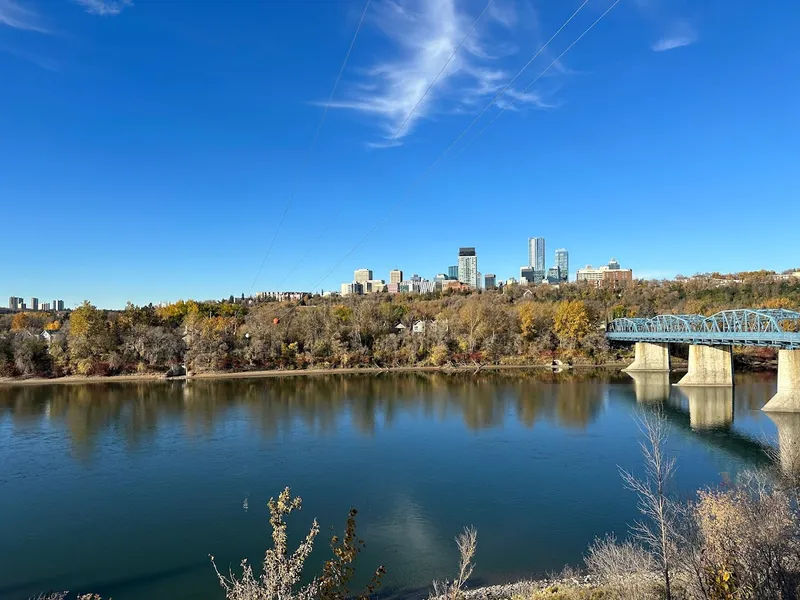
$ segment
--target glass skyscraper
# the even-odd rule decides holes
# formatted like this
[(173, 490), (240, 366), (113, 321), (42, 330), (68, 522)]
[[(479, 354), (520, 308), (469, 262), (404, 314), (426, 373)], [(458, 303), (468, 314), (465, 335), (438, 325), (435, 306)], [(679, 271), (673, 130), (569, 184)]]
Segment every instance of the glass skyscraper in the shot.
[(528, 245), (528, 266), (533, 268), (534, 270), (544, 272), (545, 270), (545, 238), (529, 238)]
[(455, 266), (449, 266), (447, 275), (450, 280), (458, 280), (458, 265), (453, 265)]
[(562, 281), (569, 281), (569, 255), (567, 249), (557, 249), (555, 252), (555, 265), (559, 270), (559, 276)]

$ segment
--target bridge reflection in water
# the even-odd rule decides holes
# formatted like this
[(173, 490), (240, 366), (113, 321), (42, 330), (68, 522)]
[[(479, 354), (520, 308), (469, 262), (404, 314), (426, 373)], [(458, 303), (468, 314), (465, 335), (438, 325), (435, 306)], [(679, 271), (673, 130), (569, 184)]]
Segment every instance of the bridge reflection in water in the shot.
[[(742, 387), (695, 387), (679, 388), (671, 385), (670, 374), (665, 372), (628, 372), (632, 379), (637, 403), (649, 407), (660, 407), (671, 424), (679, 429), (689, 429), (704, 438), (706, 442), (737, 457), (756, 465), (767, 466), (773, 456), (779, 460), (781, 467), (787, 474), (800, 475), (800, 414), (790, 413), (764, 413), (775, 424), (777, 431), (777, 452), (771, 443), (775, 440), (758, 440), (733, 428), (735, 411), (735, 400), (739, 401), (739, 412), (758, 410), (768, 394), (760, 385), (755, 391)], [(724, 430), (725, 436), (715, 435)]]
[(733, 423), (734, 414), (733, 409), (734, 398), (733, 393), (733, 388), (726, 388), (714, 387), (708, 388), (702, 387), (684, 388), (681, 392), (687, 397), (689, 405), (690, 424), (693, 429), (720, 428), (729, 428)]
[(781, 467), (785, 473), (796, 476), (800, 475), (800, 414), (790, 413), (768, 413), (769, 418), (775, 423), (778, 433), (778, 451)]

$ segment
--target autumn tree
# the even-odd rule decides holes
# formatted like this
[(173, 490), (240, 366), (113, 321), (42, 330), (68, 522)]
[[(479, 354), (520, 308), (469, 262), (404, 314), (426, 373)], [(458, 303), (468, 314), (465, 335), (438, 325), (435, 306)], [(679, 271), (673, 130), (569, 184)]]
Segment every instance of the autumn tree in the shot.
[(465, 301), (458, 312), (458, 324), (466, 350), (471, 353), (475, 352), (480, 336), (480, 328), (484, 313), (484, 306), (478, 296), (472, 296)]
[(562, 344), (573, 345), (582, 341), (591, 331), (591, 324), (589, 311), (585, 302), (578, 300), (561, 302), (556, 307), (554, 320), (553, 331), (558, 337)]
[(157, 325), (160, 321), (156, 313), (156, 309), (152, 306), (146, 306), (140, 307), (128, 302), (124, 310), (119, 315), (117, 321), (120, 327), (124, 330), (130, 329), (138, 325)]
[(28, 329), (35, 330), (39, 332), (43, 329), (45, 325), (49, 320), (49, 315), (45, 313), (25, 312), (18, 312), (12, 317), (11, 328), (12, 331), (22, 331)]
[(518, 311), (520, 322), (520, 331), (525, 340), (532, 341), (548, 334), (553, 328), (555, 317), (555, 311), (553, 305), (545, 303), (528, 301), (519, 305)]
[(166, 305), (155, 307), (156, 316), (170, 326), (177, 326), (183, 323), (185, 318), (192, 313), (199, 313), (201, 308), (200, 303), (192, 300), (186, 301), (181, 300)]
[(798, 307), (797, 303), (786, 297), (778, 297), (774, 298), (770, 298), (762, 302), (760, 307), (766, 309), (779, 309), (796, 310)]
[(18, 374), (22, 376), (48, 376), (51, 372), (51, 362), (46, 343), (39, 337), (35, 335), (31, 335), (26, 332), (17, 334), (14, 341), (14, 365)]
[(189, 367), (193, 370), (222, 370), (232, 368), (234, 360), (234, 353), (236, 349), (236, 335), (237, 323), (234, 317), (205, 317), (197, 313), (190, 313), (186, 322), (186, 341), (187, 349), (186, 356)]
[(83, 375), (94, 374), (103, 374), (110, 352), (117, 347), (113, 337), (109, 325), (104, 313), (85, 300), (82, 305), (73, 311), (70, 316), (70, 326), (68, 336), (68, 344), (70, 361), (76, 372)]
[(7, 377), (11, 377), (15, 375), (13, 335), (14, 334), (4, 333), (0, 335), (0, 376)]

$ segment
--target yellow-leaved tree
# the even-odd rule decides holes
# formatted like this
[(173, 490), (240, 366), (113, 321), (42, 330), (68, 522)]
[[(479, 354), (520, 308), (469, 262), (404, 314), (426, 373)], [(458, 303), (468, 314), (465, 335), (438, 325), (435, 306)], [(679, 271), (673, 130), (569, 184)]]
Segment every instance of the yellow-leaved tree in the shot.
[(84, 301), (82, 305), (72, 311), (69, 321), (70, 327), (68, 338), (69, 355), (73, 367), (77, 373), (82, 375), (99, 374), (104, 374), (100, 364), (107, 360), (108, 354), (114, 347), (114, 341), (105, 314), (87, 301)]
[(525, 302), (519, 306), (518, 310), (520, 322), (520, 327), (521, 333), (526, 340), (530, 341), (548, 334), (553, 327), (555, 314), (552, 304), (537, 302)]
[(591, 323), (589, 310), (585, 302), (581, 300), (567, 301), (559, 302), (556, 308), (553, 330), (556, 334), (562, 343), (579, 342), (591, 332)]

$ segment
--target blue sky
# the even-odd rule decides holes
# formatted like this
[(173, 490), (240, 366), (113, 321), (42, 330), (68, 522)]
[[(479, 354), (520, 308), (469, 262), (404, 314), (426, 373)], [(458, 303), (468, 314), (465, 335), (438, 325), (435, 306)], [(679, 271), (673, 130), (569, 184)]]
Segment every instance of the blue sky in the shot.
[[(462, 144), (493, 123), (462, 151), (460, 143), (409, 193), (405, 193), (581, 5), (584, 0), (495, 0), (465, 39), (488, 0), (371, 0), (305, 171), (303, 163), (366, 3), (357, 0), (0, 0), (0, 194), (4, 255), (0, 262), (0, 297), (62, 298), (71, 306), (86, 298), (105, 308), (190, 297), (204, 299), (270, 289), (336, 289), (362, 266), (387, 279), (391, 267), (431, 277), (455, 263), (459, 245), (477, 247), (480, 271), (515, 277), (527, 258), (527, 237), (545, 236), (549, 258), (559, 246), (570, 250), (571, 270), (615, 257), (638, 277), (800, 266), (798, 157), (800, 89), (800, 4), (792, 0), (751, 1), (622, 0), (561, 58), (556, 60), (614, 1), (590, 0), (463, 137)], [(464, 44), (403, 128), (398, 129), (455, 48)], [(258, 280), (253, 281), (291, 195), (292, 203)]]

